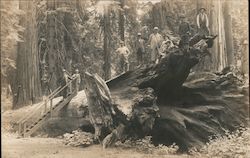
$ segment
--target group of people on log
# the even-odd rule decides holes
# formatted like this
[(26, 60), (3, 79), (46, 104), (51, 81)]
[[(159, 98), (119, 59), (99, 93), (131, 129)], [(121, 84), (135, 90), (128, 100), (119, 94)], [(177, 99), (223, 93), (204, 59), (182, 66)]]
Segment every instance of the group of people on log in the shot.
[[(127, 122), (127, 116), (123, 117), (115, 107), (112, 101), (111, 96), (109, 90), (107, 86), (103, 80), (97, 76), (92, 75), (86, 72), (85, 74), (86, 76), (85, 93), (88, 100), (88, 107), (90, 119), (91, 124), (94, 126), (95, 132), (95, 140), (103, 140), (103, 146), (104, 148), (108, 146), (113, 142), (119, 139), (122, 139), (122, 133), (128, 129), (125, 128), (135, 126)], [(153, 33), (148, 36), (149, 37), (147, 41), (142, 37), (142, 33), (140, 31), (137, 35), (137, 38), (135, 42), (136, 54), (139, 67), (145, 63), (145, 59), (147, 47), (149, 48), (148, 59), (146, 60), (148, 64), (155, 64), (159, 63), (162, 59), (174, 49), (181, 49), (179, 52), (188, 53), (188, 51), (195, 47), (196, 44), (202, 41), (200, 37), (205, 38), (209, 38), (208, 18), (205, 13), (205, 9), (201, 8), (199, 13), (197, 16), (197, 25), (198, 29), (197, 33), (199, 38), (195, 39), (191, 35), (191, 29), (189, 24), (186, 20), (184, 15), (180, 15), (180, 22), (178, 31), (180, 38), (179, 42), (174, 43), (168, 36), (160, 35), (158, 26), (153, 28)], [(79, 87), (81, 83), (81, 77), (78, 69), (76, 69), (74, 74), (70, 74), (63, 68), (63, 74), (64, 84), (62, 85), (65, 89), (63, 94), (64, 100), (69, 95), (76, 91), (77, 92), (79, 91)], [(130, 60), (129, 62), (129, 56), (131, 53), (124, 41), (120, 41), (120, 47), (115, 51), (120, 55), (121, 59), (121, 65), (123, 72), (127, 72), (129, 69)], [(146, 107), (141, 113), (145, 114), (150, 113), (156, 114), (158, 107)], [(153, 121), (150, 120), (147, 126), (143, 127), (143, 130), (139, 129), (140, 132), (146, 131), (149, 132), (153, 126)], [(113, 132), (103, 138), (102, 132), (105, 128)], [(154, 96), (148, 101), (150, 105), (153, 105), (157, 98)], [(115, 125), (113, 118), (125, 122), (121, 124)], [(138, 122), (137, 118), (132, 118), (129, 122)], [(153, 89), (145, 91), (151, 95), (153, 93)], [(143, 122), (139, 124), (145, 124), (145, 121), (141, 121)], [(204, 48), (202, 45), (199, 49)], [(147, 119), (152, 119), (147, 116)], [(115, 128), (113, 127), (118, 126)]]
[[(191, 29), (190, 25), (187, 21), (185, 15), (179, 15), (180, 20), (179, 23), (179, 28), (178, 33), (180, 37), (179, 43), (175, 43), (167, 36), (162, 36), (159, 32), (159, 27), (153, 27), (153, 33), (149, 35), (149, 37), (147, 41), (142, 37), (142, 33), (140, 31), (137, 35), (137, 38), (135, 42), (135, 47), (137, 59), (137, 65), (138, 67), (147, 63), (150, 64), (156, 64), (170, 52), (174, 49), (182, 49), (183, 53), (189, 51), (191, 34)], [(197, 30), (197, 35), (205, 38), (209, 36), (209, 22), (208, 17), (206, 13), (206, 8), (201, 8), (198, 13), (196, 19), (198, 31)], [(78, 93), (81, 81), (81, 79), (78, 68), (75, 70), (75, 74), (71, 75), (64, 68), (63, 70), (64, 85), (68, 83), (69, 83), (67, 87), (64, 94), (65, 97), (72, 93), (72, 83), (69, 82), (75, 78), (77, 80), (73, 82), (75, 88)], [(124, 41), (120, 41), (120, 45), (116, 52), (120, 57), (120, 65), (122, 72), (128, 72), (130, 63), (129, 61), (129, 57), (131, 53), (129, 49), (126, 45)], [(145, 51), (149, 49), (149, 54)], [(147, 59), (144, 58), (147, 57)]]
[[(135, 46), (137, 59), (137, 65), (140, 66), (144, 64), (146, 64), (145, 61), (150, 64), (156, 64), (173, 49), (175, 48), (179, 48), (183, 50), (183, 52), (184, 52), (188, 51), (190, 46), (189, 42), (191, 37), (191, 29), (190, 25), (187, 21), (185, 15), (181, 14), (183, 15), (180, 15), (179, 28), (178, 32), (180, 37), (180, 40), (178, 44), (174, 44), (174, 42), (167, 36), (163, 36), (159, 33), (159, 29), (158, 27), (154, 27), (153, 29), (153, 33), (149, 35), (147, 42), (146, 42), (145, 38), (142, 37), (142, 33), (140, 31), (137, 35), (137, 38), (135, 42)], [(199, 12), (197, 15), (196, 21), (198, 30), (197, 34), (205, 38), (210, 35), (209, 26), (209, 22), (208, 17), (206, 13), (206, 9), (204, 8), (200, 8)], [(129, 70), (129, 56), (131, 53), (124, 41), (120, 41), (120, 46), (116, 51), (121, 57), (121, 62), (120, 62), (122, 70), (122, 72), (125, 72)], [(149, 50), (149, 54), (147, 54), (146, 50)]]

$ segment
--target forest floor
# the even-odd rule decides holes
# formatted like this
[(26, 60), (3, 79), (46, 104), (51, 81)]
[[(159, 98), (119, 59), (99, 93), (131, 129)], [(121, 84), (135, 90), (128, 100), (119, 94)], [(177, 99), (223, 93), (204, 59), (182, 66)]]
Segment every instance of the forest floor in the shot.
[(161, 153), (144, 153), (140, 151), (136, 151), (135, 149), (131, 149), (113, 148), (103, 149), (101, 145), (93, 145), (89, 147), (75, 147), (64, 145), (62, 139), (52, 138), (41, 138), (37, 137), (27, 138), (18, 138), (16, 134), (4, 133), (2, 136), (2, 154), (3, 158), (142, 158), (169, 157), (167, 158), (192, 157), (185, 154), (179, 155), (167, 154), (169, 155), (161, 155)]
[(101, 145), (92, 145), (88, 147), (75, 147), (64, 144), (63, 139), (55, 138), (38, 137), (20, 138), (10, 125), (10, 122), (19, 120), (23, 114), (28, 112), (36, 106), (28, 106), (21, 108), (17, 110), (11, 110), (11, 98), (7, 98), (2, 94), (1, 102), (5, 104), (1, 104), (2, 122), (1, 130), (2, 156), (4, 158), (145, 158), (166, 157), (170, 158), (189, 157), (188, 155), (184, 154), (180, 155), (172, 154), (163, 155), (160, 153), (148, 153), (144, 151), (139, 151), (133, 148), (126, 148), (118, 147), (103, 149)]
[[(24, 138), (20, 138), (13, 130), (9, 123), (8, 119), (16, 120), (12, 117), (19, 117), (19, 115), (14, 115), (14, 113), (21, 113), (30, 108), (24, 107), (18, 110), (11, 110), (8, 105), (5, 104), (5, 110), (1, 112), (2, 122), (1, 130), (2, 150), (2, 157), (5, 158), (159, 158), (187, 158), (191, 157), (198, 158), (223, 157), (246, 158), (250, 157), (250, 128), (247, 128), (242, 131), (237, 131), (233, 134), (229, 133), (224, 137), (220, 137), (207, 145), (200, 152), (194, 151), (188, 154), (180, 154), (175, 151), (177, 150), (170, 147), (163, 146), (162, 148), (155, 147), (149, 148), (142, 148), (140, 145), (135, 147), (133, 146), (129, 147), (119, 146), (106, 149), (103, 149), (101, 145), (92, 145), (88, 147), (76, 147), (65, 145), (64, 140), (60, 138), (34, 137)], [(2, 102), (5, 102), (7, 100), (2, 100)]]
[(169, 153), (163, 152), (159, 150), (151, 150), (151, 152), (139, 151), (135, 148), (128, 148), (116, 147), (105, 149), (103, 149), (101, 145), (94, 145), (87, 147), (75, 147), (69, 146), (64, 144), (62, 139), (56, 138), (43, 138), (39, 137), (19, 138), (17, 134), (2, 132), (2, 157), (5, 158), (159, 158), (196, 158), (205, 158), (216, 157), (220, 158), (224, 157), (245, 158), (250, 157), (250, 138), (249, 140), (250, 132), (249, 128), (243, 135), (248, 136), (248, 139), (244, 138), (244, 136), (236, 139), (226, 140), (221, 140), (212, 144), (207, 147), (205, 152), (195, 152), (191, 154), (185, 154)]
[(219, 138), (208, 144), (204, 149), (199, 152), (198, 151), (194, 151), (189, 154), (181, 154), (177, 153), (175, 149), (171, 149), (171, 147), (158, 148), (156, 147), (139, 149), (141, 148), (140, 144), (138, 147), (123, 147), (125, 146), (112, 147), (107, 149), (103, 149), (101, 145), (92, 145), (88, 147), (74, 147), (69, 145), (65, 145), (64, 140), (60, 138), (56, 138), (36, 137), (20, 138), (16, 133), (11, 132), (7, 130), (3, 130), (3, 125), (2, 128), (2, 135), (1, 133), (2, 141), (2, 157), (5, 158), (192, 158), (209, 158), (214, 157), (221, 158), (225, 157), (244, 158), (250, 158), (250, 128), (248, 128), (241, 133), (231, 134), (225, 137)]

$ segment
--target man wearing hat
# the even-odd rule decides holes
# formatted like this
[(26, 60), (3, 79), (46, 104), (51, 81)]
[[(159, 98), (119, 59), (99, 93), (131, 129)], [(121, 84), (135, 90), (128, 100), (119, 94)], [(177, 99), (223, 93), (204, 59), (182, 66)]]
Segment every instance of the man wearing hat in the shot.
[(152, 51), (151, 56), (151, 63), (156, 63), (159, 56), (160, 47), (162, 43), (163, 39), (163, 37), (157, 32), (159, 31), (158, 27), (154, 27), (153, 32), (149, 37), (149, 41), (148, 39), (149, 45)]
[(197, 20), (198, 32), (201, 36), (202, 35), (208, 36), (209, 34), (209, 22), (207, 14), (206, 13), (205, 14), (206, 10), (205, 8), (200, 8), (199, 12), (197, 16)]
[(145, 53), (145, 40), (142, 38), (141, 33), (136, 34), (138, 35), (138, 37), (136, 41), (136, 45), (137, 55), (138, 66), (140, 66), (143, 62), (143, 57)]
[(76, 78), (75, 83), (76, 92), (80, 91), (79, 90), (80, 85), (81, 81), (81, 79), (80, 74), (78, 69), (75, 70), (75, 75), (74, 73), (73, 78)]
[(120, 57), (121, 61), (119, 62), (121, 62), (121, 66), (122, 72), (125, 72), (129, 70), (129, 63), (128, 58), (130, 54), (131, 54), (129, 50), (125, 45), (124, 41), (121, 41), (120, 44), (120, 46), (116, 51)]
[(180, 42), (179, 43), (179, 47), (181, 48), (185, 48), (185, 50), (187, 46), (188, 47), (190, 35), (191, 33), (191, 31), (189, 23), (185, 20), (185, 16), (183, 15), (181, 15), (180, 18), (179, 33), (179, 34), (181, 38)]
[[(69, 80), (72, 80), (72, 78), (68, 72), (64, 69), (62, 69), (63, 73), (63, 76), (65, 84), (67, 84), (71, 81)], [(70, 83), (66, 89), (65, 87), (64, 99), (67, 95), (72, 93), (72, 84)]]

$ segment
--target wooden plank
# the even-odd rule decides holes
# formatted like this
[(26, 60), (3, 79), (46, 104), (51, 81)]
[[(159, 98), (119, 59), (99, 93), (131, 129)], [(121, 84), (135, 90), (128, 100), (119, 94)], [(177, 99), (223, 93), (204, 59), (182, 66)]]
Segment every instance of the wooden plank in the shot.
[(44, 113), (46, 113), (47, 109), (47, 101), (46, 99), (44, 106), (45, 104), (44, 109)]
[(55, 108), (53, 111), (53, 112), (57, 112), (63, 108), (67, 103), (69, 103), (76, 94), (76, 91), (74, 92), (70, 95), (64, 100), (63, 100), (62, 104), (56, 107)]
[(25, 130), (26, 132), (26, 123), (23, 124), (24, 128), (24, 132), (23, 133), (24, 137), (26, 137), (25, 133), (26, 135)]
[(25, 136), (23, 137), (29, 136), (35, 132), (40, 126), (41, 128), (41, 125), (49, 118), (47, 116), (45, 117), (40, 121), (35, 124), (34, 126), (34, 123), (32, 128), (28, 128), (25, 132), (24, 130)]
[(34, 112), (36, 112), (43, 106), (41, 105), (45, 105), (45, 113), (47, 108), (46, 102), (47, 104), (47, 98), (49, 98), (55, 94), (61, 87), (59, 87), (49, 95), (44, 102), (39, 104), (34, 110), (33, 108), (33, 111), (27, 115), (26, 115), (18, 121), (18, 124), (22, 122), (22, 123), (26, 121), (36, 113)]
[(52, 117), (52, 108), (53, 104), (52, 106), (52, 100), (54, 99), (51, 99), (50, 102), (50, 117)]
[(38, 106), (34, 108), (32, 112), (30, 113), (27, 114), (29, 115), (26, 115), (17, 122), (18, 124), (21, 123), (25, 122), (29, 116), (30, 117), (33, 113), (34, 114), (36, 110), (37, 110), (41, 107), (43, 103), (39, 104), (38, 105)]
[(38, 122), (36, 122), (30, 126), (30, 127), (27, 132), (27, 130), (24, 130), (25, 136), (29, 136), (34, 133), (37, 129), (41, 127), (49, 117), (49, 113), (50, 115), (52, 111), (55, 112), (61, 110), (66, 104), (70, 102), (72, 98), (76, 95), (76, 92), (75, 92), (70, 95), (64, 100), (62, 101), (64, 102), (59, 102), (58, 104), (54, 106), (54, 110), (53, 108), (52, 110), (47, 112), (45, 116), (44, 114), (40, 121), (38, 119)]
[[(50, 117), (52, 117), (53, 110), (58, 111), (64, 107), (76, 94), (76, 91), (70, 95), (62, 102), (60, 102), (53, 107), (52, 103), (53, 103), (52, 101), (57, 94), (58, 94), (72, 83), (77, 78), (74, 78), (64, 86), (62, 87), (57, 88), (54, 92), (52, 92), (48, 98), (49, 98), (50, 102), (50, 109), (47, 113), (47, 98), (45, 101), (42, 105), (45, 105), (45, 115), (41, 116), (37, 121), (32, 124), (31, 124), (30, 128), (26, 133), (26, 127), (24, 130), (24, 136), (26, 136), (30, 135), (36, 130), (43, 124), (43, 121), (47, 119), (49, 113), (50, 113)], [(26, 126), (26, 121), (32, 117), (35, 113), (37, 110), (40, 110), (40, 108), (38, 109), (36, 109), (36, 111), (34, 111), (29, 115), (24, 118), (21, 123), (24, 123)]]
[(18, 133), (21, 137), (23, 132), (23, 130), (22, 132), (23, 126), (23, 125), (24, 124), (20, 123), (17, 125), (19, 126), (18, 131)]

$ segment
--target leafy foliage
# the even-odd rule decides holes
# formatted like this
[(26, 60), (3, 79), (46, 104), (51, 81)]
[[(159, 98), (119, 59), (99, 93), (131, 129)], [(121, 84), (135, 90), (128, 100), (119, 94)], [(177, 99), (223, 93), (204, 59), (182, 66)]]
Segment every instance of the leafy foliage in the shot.
[(17, 42), (22, 42), (22, 38), (20, 34), (24, 29), (18, 24), (19, 22), (20, 15), (22, 15), (24, 11), (19, 10), (18, 7), (18, 1), (1, 1), (1, 30), (0, 28), (1, 36), (1, 71), (2, 81), (7, 81), (2, 79), (6, 79), (9, 80), (7, 78), (10, 72), (14, 69), (16, 69), (15, 63), (16, 57), (16, 48)]
[(250, 129), (248, 128), (242, 128), (232, 133), (226, 131), (226, 135), (224, 136), (219, 136), (215, 139), (211, 140), (207, 145), (202, 148), (200, 152), (196, 151), (198, 150), (193, 149), (189, 152), (195, 157), (202, 157), (206, 158), (215, 157), (248, 157), (249, 152), (250, 138)]

